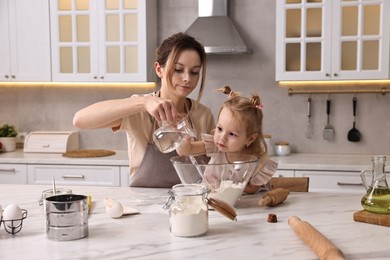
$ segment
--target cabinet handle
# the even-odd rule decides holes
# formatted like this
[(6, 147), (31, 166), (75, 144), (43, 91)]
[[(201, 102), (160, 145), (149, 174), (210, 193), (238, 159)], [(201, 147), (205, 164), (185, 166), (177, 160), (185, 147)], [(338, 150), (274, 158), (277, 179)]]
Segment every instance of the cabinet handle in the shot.
[(363, 186), (363, 183), (351, 183), (337, 182), (337, 185), (340, 186)]
[(14, 79), (16, 78), (15, 75), (12, 75), (11, 78)]
[(85, 178), (84, 175), (62, 175), (61, 177), (65, 179), (69, 178), (84, 179)]
[(326, 77), (330, 77), (330, 74), (328, 73), (325, 74)]
[(16, 169), (14, 168), (8, 168), (10, 169), (3, 168), (5, 169), (0, 169), (0, 172), (11, 172), (15, 173), (16, 171)]
[(9, 77), (9, 75), (5, 75), (5, 78), (8, 79)]
[(97, 79), (97, 76), (94, 76), (93, 79)]
[(104, 76), (100, 76), (100, 79), (104, 79)]
[(339, 76), (338, 73), (334, 73), (333, 76), (338, 77)]

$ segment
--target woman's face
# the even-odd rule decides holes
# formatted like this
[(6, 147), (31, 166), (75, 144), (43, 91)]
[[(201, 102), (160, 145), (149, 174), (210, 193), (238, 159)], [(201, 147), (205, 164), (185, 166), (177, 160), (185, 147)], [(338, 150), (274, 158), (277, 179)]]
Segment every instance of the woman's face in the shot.
[(240, 152), (245, 149), (247, 144), (253, 142), (252, 137), (248, 137), (246, 131), (246, 125), (242, 122), (235, 119), (233, 114), (228, 108), (224, 107), (221, 111), (219, 115), (218, 121), (214, 135), (214, 141), (220, 152)]
[(200, 58), (198, 54), (195, 50), (184, 50), (179, 56), (178, 60), (173, 66), (173, 72), (171, 80), (172, 84), (171, 87), (167, 80), (168, 74), (168, 69), (164, 67), (163, 69), (162, 67), (159, 75), (162, 80), (162, 88), (170, 88), (170, 92), (179, 97), (187, 97), (196, 87), (198, 83), (200, 75), (201, 67), (201, 62)]

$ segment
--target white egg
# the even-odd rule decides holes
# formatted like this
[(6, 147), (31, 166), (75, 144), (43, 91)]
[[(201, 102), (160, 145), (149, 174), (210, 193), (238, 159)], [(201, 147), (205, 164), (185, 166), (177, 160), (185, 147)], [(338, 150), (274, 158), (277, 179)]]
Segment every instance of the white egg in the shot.
[(120, 218), (123, 214), (123, 206), (118, 202), (110, 198), (105, 198), (104, 197), (103, 202), (106, 207), (106, 212), (110, 217), (115, 218)]
[[(16, 227), (18, 227), (21, 223), (20, 219), (22, 219), (23, 212), (22, 211), (19, 206), (18, 206), (14, 204), (10, 204), (4, 209), (3, 216), (3, 220), (6, 225), (11, 228)], [(12, 220), (20, 220), (18, 221), (10, 221)]]

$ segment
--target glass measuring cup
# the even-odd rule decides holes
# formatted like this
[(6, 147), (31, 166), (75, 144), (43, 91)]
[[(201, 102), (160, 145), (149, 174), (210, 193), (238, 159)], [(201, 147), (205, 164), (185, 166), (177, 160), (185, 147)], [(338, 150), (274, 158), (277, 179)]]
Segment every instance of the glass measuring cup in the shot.
[(183, 140), (187, 137), (197, 137), (189, 122), (188, 118), (182, 118), (176, 123), (169, 123), (163, 122), (163, 125), (159, 128), (153, 133), (153, 139), (155, 144), (159, 150), (163, 153), (167, 153), (171, 152), (181, 145)]

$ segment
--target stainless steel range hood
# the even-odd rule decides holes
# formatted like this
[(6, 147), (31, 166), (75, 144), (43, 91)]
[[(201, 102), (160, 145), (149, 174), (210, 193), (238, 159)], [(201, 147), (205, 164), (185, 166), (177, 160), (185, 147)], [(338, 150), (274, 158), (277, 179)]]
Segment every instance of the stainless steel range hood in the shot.
[(207, 54), (248, 54), (252, 52), (245, 43), (240, 34), (227, 14), (228, 9), (227, 0), (198, 0), (198, 14), (199, 16), (186, 31), (186, 33), (194, 37), (201, 42), (204, 46)]

